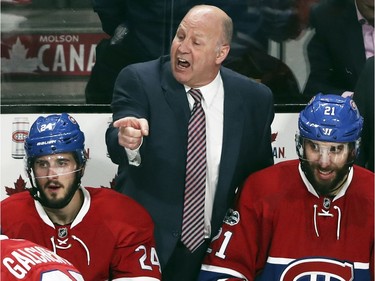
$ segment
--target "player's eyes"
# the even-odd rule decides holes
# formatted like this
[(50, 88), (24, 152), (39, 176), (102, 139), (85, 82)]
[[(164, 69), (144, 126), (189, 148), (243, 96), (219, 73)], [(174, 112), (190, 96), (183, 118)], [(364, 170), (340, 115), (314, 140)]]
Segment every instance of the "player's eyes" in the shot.
[(39, 168), (47, 168), (49, 165), (49, 163), (45, 161), (36, 161), (35, 164), (36, 167)]
[(337, 154), (341, 153), (344, 149), (344, 146), (342, 145), (338, 145), (340, 146), (331, 146), (330, 150), (329, 151), (330, 153)]
[(317, 144), (310, 141), (309, 140), (308, 145), (312, 151), (317, 152), (321, 151), (320, 150), (320, 146)]
[(66, 166), (70, 163), (69, 162), (68, 160), (59, 160), (58, 162), (57, 160), (57, 165), (60, 166)]
[(54, 164), (50, 164), (50, 162), (41, 160), (36, 161), (35, 163), (35, 167), (41, 169), (45, 169), (53, 167), (55, 168), (60, 167), (65, 167), (69, 166), (70, 162), (69, 160), (65, 159), (58, 159)]

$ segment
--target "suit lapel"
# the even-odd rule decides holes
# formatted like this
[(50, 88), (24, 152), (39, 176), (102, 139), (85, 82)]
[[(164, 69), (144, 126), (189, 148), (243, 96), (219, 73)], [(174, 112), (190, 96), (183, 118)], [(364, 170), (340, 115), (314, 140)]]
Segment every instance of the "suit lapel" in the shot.
[(180, 125), (182, 136), (186, 137), (187, 133), (187, 126), (189, 119), (190, 115), (190, 111), (186, 94), (184, 87), (174, 79), (170, 66), (170, 62), (167, 62), (162, 65), (162, 72), (163, 72), (161, 85), (166, 101), (169, 105), (174, 114), (177, 121)]
[[(220, 167), (218, 183), (218, 190), (223, 189), (228, 189), (231, 185), (231, 181), (235, 172), (237, 162), (240, 152), (240, 147), (245, 119), (243, 105), (241, 95), (235, 92), (238, 88), (232, 80), (226, 69), (222, 69), (221, 73), (224, 87), (224, 114), (223, 137), (223, 143), (222, 147)], [(164, 92), (165, 98), (175, 116), (178, 123), (181, 124), (181, 133), (180, 135), (186, 138), (187, 132), (187, 126), (190, 115), (189, 107), (185, 91), (183, 86), (175, 80), (172, 74), (169, 63), (164, 63), (162, 71), (164, 72), (162, 84), (162, 88)], [(220, 195), (220, 192), (215, 193)]]
[[(231, 185), (231, 181), (235, 172), (237, 161), (239, 157), (241, 141), (243, 132), (244, 122), (244, 115), (243, 102), (240, 94), (236, 93), (237, 86), (232, 82), (225, 69), (222, 69), (222, 76), (224, 88), (224, 116), (223, 139), (220, 167), (218, 183), (217, 189), (219, 190), (223, 188), (228, 189)], [(220, 192), (215, 193), (220, 195)]]

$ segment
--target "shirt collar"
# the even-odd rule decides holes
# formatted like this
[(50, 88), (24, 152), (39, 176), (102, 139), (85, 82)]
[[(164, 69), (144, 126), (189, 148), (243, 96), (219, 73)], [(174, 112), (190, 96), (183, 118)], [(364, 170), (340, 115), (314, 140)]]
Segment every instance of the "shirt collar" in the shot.
[[(204, 100), (208, 107), (210, 106), (213, 101), (215, 96), (219, 91), (219, 90), (222, 85), (222, 81), (221, 76), (219, 71), (218, 73), (214, 80), (208, 84), (204, 86), (195, 89), (199, 89), (201, 92)], [(187, 92), (192, 88), (185, 85), (184, 85), (186, 93)]]

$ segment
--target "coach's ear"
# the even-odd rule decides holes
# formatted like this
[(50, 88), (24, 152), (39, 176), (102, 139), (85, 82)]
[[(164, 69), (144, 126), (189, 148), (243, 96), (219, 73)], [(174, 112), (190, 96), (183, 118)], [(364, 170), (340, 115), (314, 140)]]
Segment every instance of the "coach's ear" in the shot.
[(216, 60), (216, 64), (220, 65), (226, 58), (229, 53), (230, 49), (230, 45), (225, 44), (220, 46), (218, 51), (217, 54)]

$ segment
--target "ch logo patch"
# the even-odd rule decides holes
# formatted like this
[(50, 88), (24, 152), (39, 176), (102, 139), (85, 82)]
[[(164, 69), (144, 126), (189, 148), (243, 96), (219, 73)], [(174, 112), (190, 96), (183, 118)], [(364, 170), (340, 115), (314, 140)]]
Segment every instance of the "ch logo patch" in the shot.
[(310, 259), (297, 260), (288, 265), (288, 266), (283, 272), (280, 278), (280, 281), (287, 281), (310, 280), (348, 281), (353, 280), (354, 276), (353, 270), (354, 270), (353, 264), (346, 262), (344, 262), (322, 258), (308, 258)]

